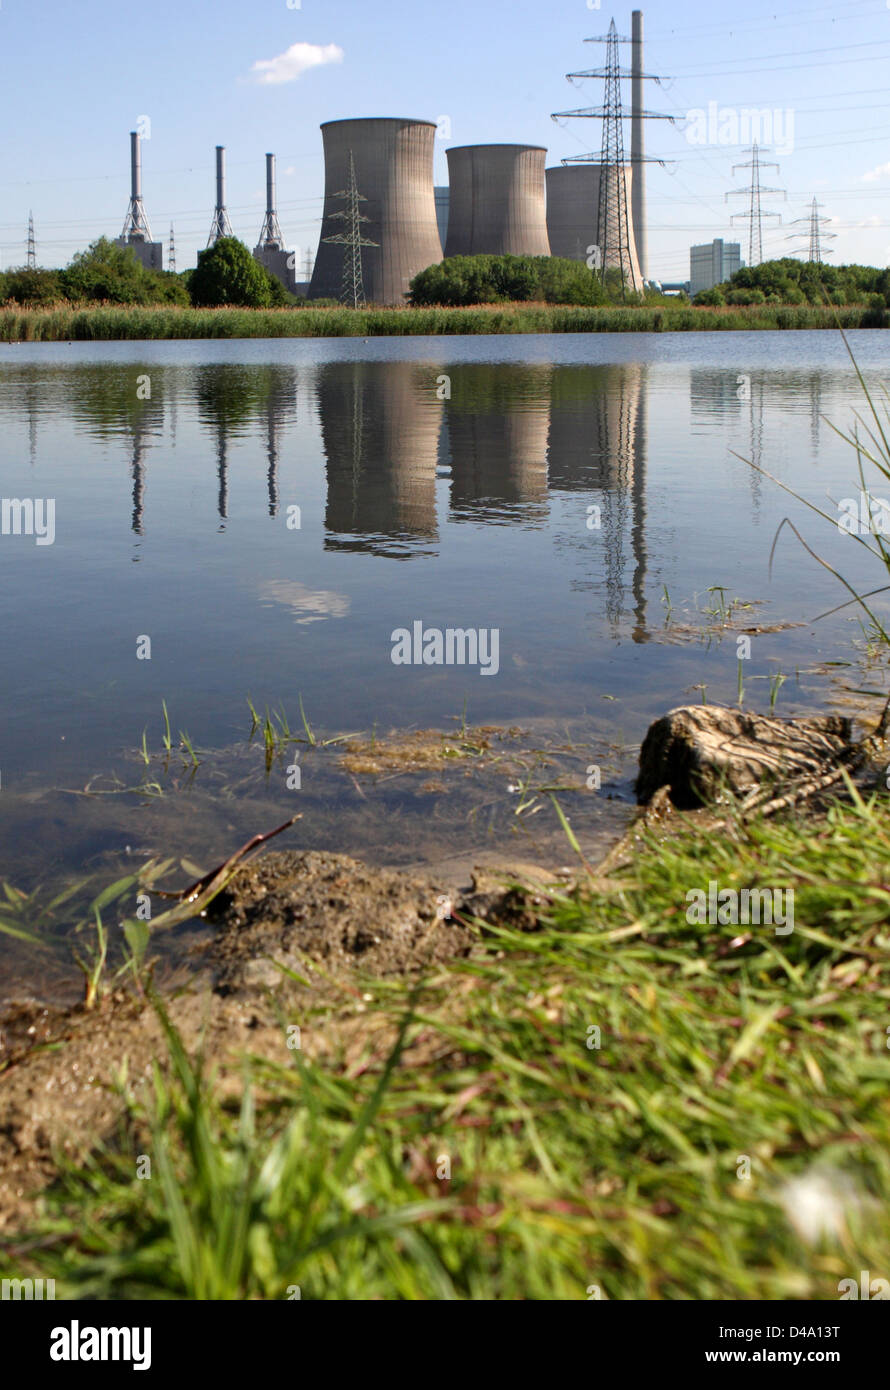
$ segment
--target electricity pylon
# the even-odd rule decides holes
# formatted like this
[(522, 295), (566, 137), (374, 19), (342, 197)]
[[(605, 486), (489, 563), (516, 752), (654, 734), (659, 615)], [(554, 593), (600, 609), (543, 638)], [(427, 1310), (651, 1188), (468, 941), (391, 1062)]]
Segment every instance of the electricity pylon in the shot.
[[(640, 45), (640, 38), (619, 36), (613, 19), (606, 35), (584, 40), (590, 42), (606, 44), (606, 60), (603, 68), (567, 74), (567, 80), (599, 78), (605, 82), (603, 106), (553, 113), (552, 120), (580, 117), (602, 119), (602, 140), (599, 156), (592, 153), (564, 158), (563, 165), (600, 162), (599, 198), (596, 213), (596, 243), (599, 249), (599, 274), (604, 279), (608, 270), (618, 268), (624, 288), (640, 289), (630, 249), (631, 242), (624, 146), (623, 121), (629, 117), (623, 110), (621, 94), (621, 78), (633, 78), (634, 84), (646, 80), (661, 81), (660, 76), (640, 73), (637, 50), (634, 65), (630, 70), (620, 68), (618, 44), (626, 43)], [(632, 144), (630, 163), (633, 177), (641, 180), (645, 163), (657, 163), (663, 167), (665, 161), (642, 155), (642, 121), (653, 119), (675, 121), (673, 116), (642, 110), (635, 103), (629, 115), (637, 132)], [(634, 152), (634, 143), (640, 152)]]
[[(808, 224), (808, 260), (812, 263), (821, 263), (823, 255), (833, 254), (833, 248), (823, 248), (821, 242), (826, 239), (835, 239), (836, 234), (821, 231), (822, 227), (828, 224), (832, 219), (819, 217), (819, 210), (820, 205), (814, 196), (811, 205), (811, 210), (807, 217), (796, 219), (788, 225)], [(792, 254), (803, 254), (804, 248), (800, 247), (793, 249)], [(787, 239), (796, 239), (806, 234), (800, 233), (790, 235)]]
[(748, 211), (731, 215), (731, 223), (738, 217), (749, 222), (749, 244), (748, 265), (753, 267), (762, 264), (762, 218), (767, 217), (777, 217), (781, 224), (781, 214), (761, 209), (761, 193), (780, 194), (784, 199), (788, 196), (783, 189), (763, 187), (760, 182), (760, 171), (764, 168), (775, 167), (778, 173), (779, 165), (775, 163), (763, 163), (760, 159), (761, 150), (755, 141), (751, 152), (752, 156), (750, 161), (733, 166), (733, 174), (737, 169), (750, 168), (752, 172), (750, 187), (741, 189), (732, 190), (725, 195), (725, 201), (734, 196), (745, 196), (749, 199)]
[(376, 242), (362, 236), (361, 224), (372, 220), (360, 213), (359, 203), (367, 200), (357, 189), (353, 152), (349, 150), (349, 176), (347, 189), (334, 195), (335, 199), (346, 199), (346, 210), (332, 214), (332, 219), (343, 220), (349, 225), (347, 231), (323, 238), (325, 242), (344, 245), (343, 276), (341, 302), (357, 307), (365, 306), (361, 247), (366, 246), (379, 246)]
[(174, 228), (171, 221), (169, 240), (168, 259), (168, 271), (176, 273), (176, 256), (174, 234)]
[(26, 263), (28, 269), (36, 269), (36, 247), (34, 231), (33, 213), (29, 211), (28, 239), (27, 248), (27, 258)]

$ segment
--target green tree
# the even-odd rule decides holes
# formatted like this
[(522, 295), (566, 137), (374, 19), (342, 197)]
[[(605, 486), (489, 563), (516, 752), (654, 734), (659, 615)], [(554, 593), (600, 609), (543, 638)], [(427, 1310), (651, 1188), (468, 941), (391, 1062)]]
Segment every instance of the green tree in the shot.
[(64, 298), (60, 276), (57, 271), (38, 268), (21, 267), (9, 270), (3, 278), (4, 283), (0, 290), (0, 299), (24, 305), (35, 306), (51, 304)]
[(234, 237), (222, 237), (212, 246), (199, 254), (197, 266), (190, 276), (188, 288), (192, 303), (197, 306), (210, 307), (229, 305), (252, 307), (269, 307), (272, 295), (268, 273), (254, 258), (245, 244)]

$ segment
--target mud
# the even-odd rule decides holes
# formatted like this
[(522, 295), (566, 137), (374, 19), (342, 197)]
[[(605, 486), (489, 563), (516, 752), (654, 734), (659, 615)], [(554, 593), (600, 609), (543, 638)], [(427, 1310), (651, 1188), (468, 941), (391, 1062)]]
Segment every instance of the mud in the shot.
[[(163, 968), (155, 983), (188, 1051), (211, 1058), (222, 1093), (241, 1094), (244, 1052), (283, 1063), (289, 1060), (281, 1018), (300, 1023), (302, 1050), (311, 1057), (334, 1053), (347, 1065), (391, 1045), (391, 1038), (373, 1035), (389, 1026), (364, 1014), (363, 981), (392, 976), (409, 984), (471, 951), (488, 921), (534, 929), (547, 890), (541, 878), (517, 886), (515, 869), (479, 871), (461, 892), (448, 887), (447, 881), (368, 866), (348, 856), (312, 851), (269, 853), (240, 870), (214, 904), (207, 930), (191, 946), (188, 967)], [(166, 1049), (157, 1015), (145, 997), (119, 990), (102, 998), (96, 1010), (51, 1008), (32, 1000), (15, 1000), (0, 1019), (0, 1229), (6, 1236), (29, 1223), (40, 1193), (57, 1175), (60, 1158), (82, 1163), (97, 1144), (110, 1143), (128, 1119), (126, 1098), (150, 1103), (154, 1061), (165, 1059)]]

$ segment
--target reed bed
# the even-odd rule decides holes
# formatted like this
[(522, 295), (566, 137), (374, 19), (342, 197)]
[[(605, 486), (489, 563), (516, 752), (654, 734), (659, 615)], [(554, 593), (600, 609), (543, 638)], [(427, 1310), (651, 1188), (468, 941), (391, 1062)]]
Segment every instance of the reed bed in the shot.
[(121, 340), (442, 335), (530, 333), (651, 332), (799, 329), (844, 329), (890, 326), (890, 311), (865, 307), (781, 306), (717, 307), (624, 305), (585, 307), (533, 304), (487, 305), (453, 308), (379, 308), (313, 307), (269, 309), (230, 308), (202, 309), (166, 305), (152, 306), (101, 305), (85, 307), (67, 304), (38, 308), (7, 307), (0, 309), (0, 343)]

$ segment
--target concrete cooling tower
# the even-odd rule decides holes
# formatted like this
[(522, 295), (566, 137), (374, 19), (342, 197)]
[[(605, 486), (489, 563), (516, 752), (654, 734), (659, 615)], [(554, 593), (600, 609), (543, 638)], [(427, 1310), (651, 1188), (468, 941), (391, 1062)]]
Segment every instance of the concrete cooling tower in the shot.
[(453, 147), (448, 150), (450, 197), (446, 256), (482, 254), (550, 255), (545, 206), (545, 148), (510, 144)]
[(430, 122), (391, 118), (334, 120), (321, 125), (325, 159), (325, 198), (319, 245), (308, 297), (341, 297), (344, 257), (349, 248), (325, 239), (349, 231), (349, 223), (341, 216), (348, 204), (344, 194), (349, 187), (351, 153), (353, 161), (361, 215), (369, 220), (360, 223), (361, 236), (378, 244), (361, 248), (364, 293), (369, 303), (403, 304), (413, 276), (443, 258), (437, 224), (433, 177), (433, 157), (436, 126)]
[[(590, 247), (599, 244), (598, 223), (601, 165), (592, 163), (579, 163), (546, 169), (547, 225), (552, 255), (586, 262)], [(642, 278), (635, 244), (632, 220), (629, 214), (627, 232), (630, 261), (635, 284), (641, 288)], [(630, 214), (632, 200), (632, 172), (630, 166), (624, 166), (623, 173), (627, 197), (626, 205)], [(613, 263), (617, 265), (618, 228), (612, 227), (608, 242), (617, 255)]]

